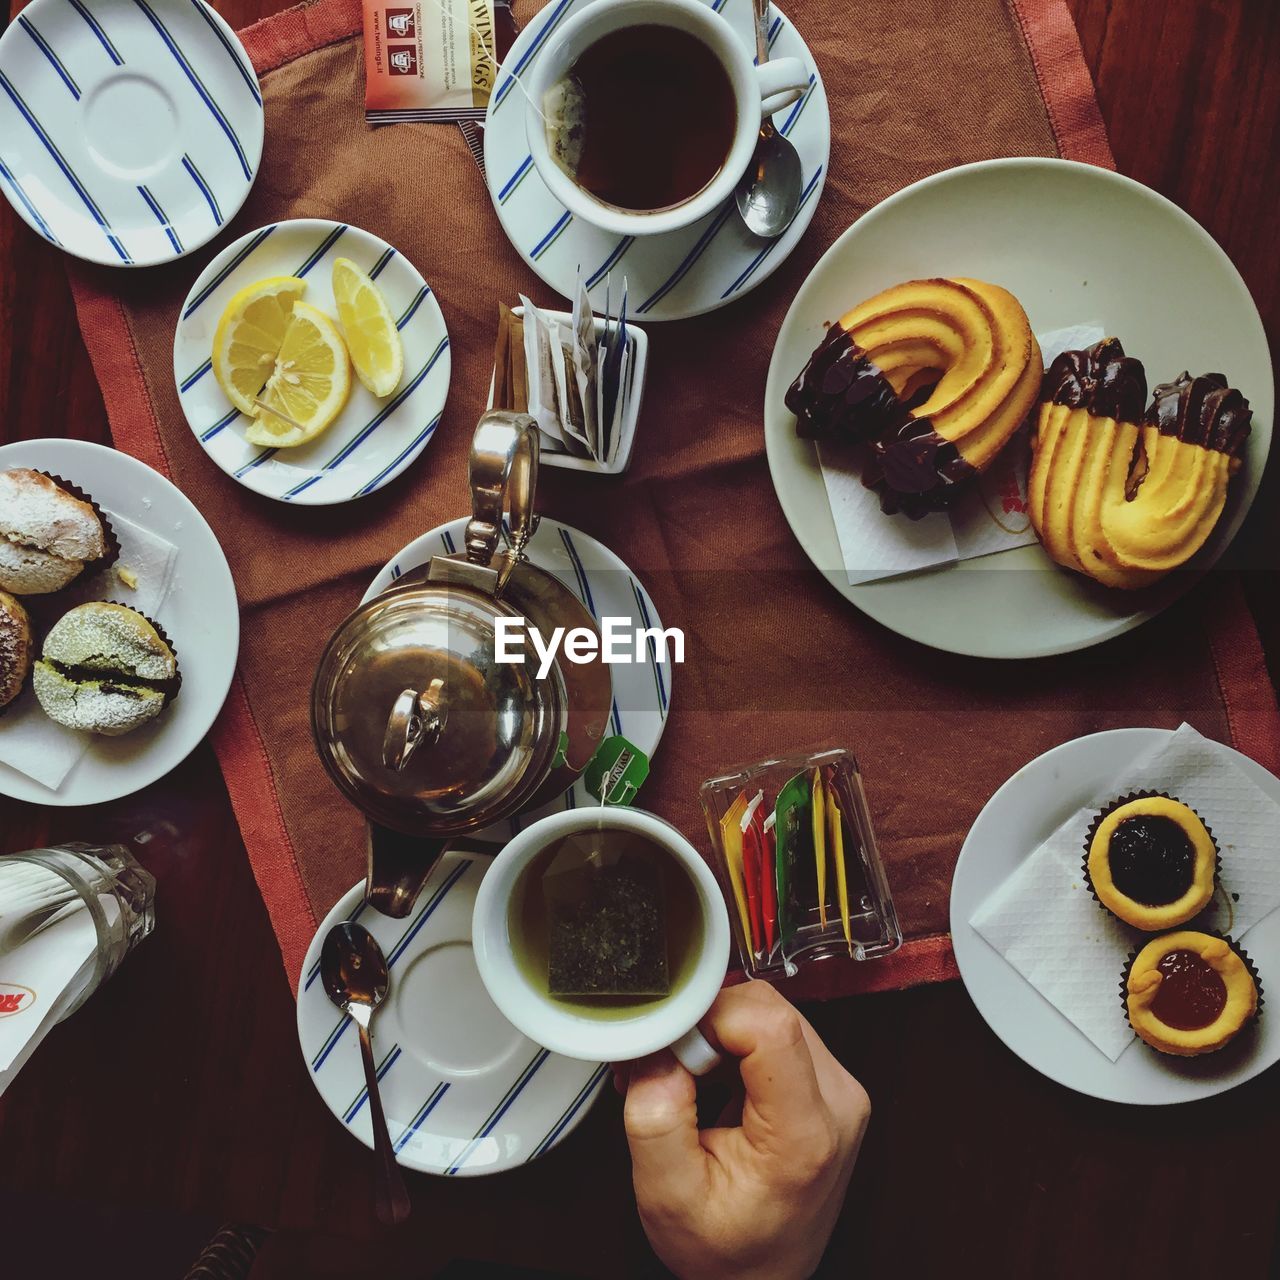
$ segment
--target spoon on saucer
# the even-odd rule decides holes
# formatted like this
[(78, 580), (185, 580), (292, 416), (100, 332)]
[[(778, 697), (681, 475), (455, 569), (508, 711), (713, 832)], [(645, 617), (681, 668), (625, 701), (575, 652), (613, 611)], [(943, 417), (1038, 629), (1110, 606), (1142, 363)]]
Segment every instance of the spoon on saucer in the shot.
[[(750, 164), (735, 190), (736, 203), (743, 222), (752, 233), (764, 238), (773, 238), (781, 234), (791, 222), (798, 210), (802, 193), (802, 167), (799, 155), (789, 140), (777, 133), (770, 119), (766, 117), (761, 126), (755, 150)], [(757, 64), (763, 66), (768, 60), (768, 21), (769, 0), (752, 0), (757, 42)]]
[(375, 1212), (380, 1222), (393, 1226), (409, 1217), (410, 1203), (395, 1157), (381, 1101), (369, 1028), (374, 1013), (387, 994), (389, 979), (387, 961), (373, 935), (360, 924), (345, 922), (335, 925), (324, 938), (320, 963), (321, 981), (329, 999), (355, 1022), (358, 1028), (375, 1144)]

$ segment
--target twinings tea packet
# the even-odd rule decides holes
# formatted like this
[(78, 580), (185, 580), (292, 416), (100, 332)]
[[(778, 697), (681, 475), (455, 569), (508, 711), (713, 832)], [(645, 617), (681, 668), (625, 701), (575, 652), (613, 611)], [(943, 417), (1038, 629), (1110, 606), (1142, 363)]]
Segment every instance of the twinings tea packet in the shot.
[(542, 886), (548, 926), (548, 989), (553, 996), (662, 996), (670, 991), (664, 895), (660, 871), (653, 861), (633, 853), (611, 854), (604, 840), (599, 848), (583, 856), (558, 857), (543, 875)]
[(363, 0), (366, 121), (375, 124), (415, 121), (454, 122), (482, 120), (496, 86), (500, 64), (513, 43), (517, 30), (509, 0), (402, 0), (398, 4), (380, 0)]

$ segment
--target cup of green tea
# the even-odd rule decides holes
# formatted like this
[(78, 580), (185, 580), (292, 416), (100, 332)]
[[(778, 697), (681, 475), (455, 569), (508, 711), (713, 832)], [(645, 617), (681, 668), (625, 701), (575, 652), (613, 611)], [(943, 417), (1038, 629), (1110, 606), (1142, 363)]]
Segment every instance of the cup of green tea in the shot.
[(640, 810), (591, 806), (550, 815), (522, 830), (498, 855), (479, 886), (473, 917), (473, 949), (481, 979), (500, 1012), (528, 1038), (557, 1053), (584, 1060), (629, 1061), (668, 1047), (693, 1074), (704, 1074), (719, 1058), (697, 1028), (724, 982), (729, 957), (730, 931), (726, 908), (713, 872), (691, 844), (671, 824)]
[(751, 161), (762, 120), (798, 99), (809, 85), (801, 60), (787, 56), (757, 66), (726, 20), (700, 0), (595, 0), (553, 31), (524, 82), (527, 141), (534, 165), (555, 198), (583, 221), (622, 236), (656, 234), (687, 226), (716, 210), (729, 197)]

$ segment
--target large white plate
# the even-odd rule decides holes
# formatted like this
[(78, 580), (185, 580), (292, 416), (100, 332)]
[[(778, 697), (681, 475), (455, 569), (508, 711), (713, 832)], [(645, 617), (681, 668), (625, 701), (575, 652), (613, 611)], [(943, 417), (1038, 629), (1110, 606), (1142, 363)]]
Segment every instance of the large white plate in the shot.
[[(1169, 729), (1129, 728), (1085, 736), (1054, 748), (1020, 769), (991, 798), (970, 830), (960, 854), (951, 891), (950, 924), (956, 958), (966, 989), (991, 1029), (1016, 1054), (1040, 1073), (1078, 1092), (1109, 1101), (1148, 1105), (1184, 1102), (1220, 1093), (1254, 1077), (1280, 1059), (1280, 1020), (1268, 1011), (1241, 1047), (1245, 1050), (1183, 1062), (1132, 1046), (1113, 1064), (970, 926), (970, 917), (987, 896), (1068, 817), (1120, 778), (1133, 761), (1171, 736)], [(1267, 987), (1267, 975), (1280, 973), (1280, 914), (1277, 910), (1249, 929), (1243, 940)], [(1280, 781), (1250, 758), (1223, 744), (1218, 747), (1272, 797), (1280, 802)]]
[[(656, 608), (642, 584), (621, 559), (594, 538), (544, 516), (525, 550), (532, 563), (557, 577), (599, 619), (607, 616), (628, 618), (635, 629), (662, 627)], [(646, 662), (610, 665), (614, 697), (606, 734), (620, 734), (652, 760), (665, 728), (670, 704), (673, 664), (658, 663), (651, 644)], [(454, 555), (463, 545), (467, 518), (460, 518), (423, 534), (391, 558), (374, 579), (363, 599), (367, 600), (389, 587), (398, 577), (437, 555)], [(538, 818), (563, 809), (600, 803), (580, 777), (561, 797), (536, 810), (527, 811), (475, 835), (477, 840), (503, 842)]]
[[(821, 73), (803, 38), (776, 6), (772, 6), (769, 33), (771, 56), (797, 56), (808, 68), (811, 86), (805, 96), (773, 117), (776, 126), (796, 147), (802, 160), (803, 200), (795, 219), (779, 237), (768, 241), (752, 235), (742, 224), (732, 200), (688, 228), (659, 236), (621, 237), (586, 224), (566, 211), (552, 195), (533, 167), (526, 140), (524, 100), (518, 78), (530, 69), (551, 33), (589, 0), (554, 0), (521, 32), (503, 63), (486, 117), (484, 154), (487, 185), (505, 233), (529, 266), (561, 295), (572, 297), (580, 266), (596, 311), (604, 311), (609, 275), (615, 313), (624, 277), (629, 285), (629, 315), (640, 321), (687, 318), (727, 305), (764, 281), (792, 252), (812, 220), (825, 182), (830, 150), (830, 115)], [(748, 3), (710, 0), (754, 55), (755, 39)]]
[(216, 537), (196, 507), (173, 484), (140, 461), (110, 448), (77, 440), (41, 439), (0, 446), (0, 468), (22, 466), (52, 472), (83, 488), (102, 506), (165, 538), (178, 548), (173, 583), (157, 617), (178, 651), (183, 677), (181, 693), (156, 721), (134, 733), (118, 738), (96, 738), (57, 791), (53, 791), (0, 763), (0, 793), (37, 804), (67, 806), (104, 803), (132, 793), (162, 777), (184, 759), (208, 732), (222, 707), (235, 670), (239, 639), (239, 611), (231, 573)]
[[(326, 505), (364, 497), (394, 480), (427, 448), (441, 419), (450, 382), (451, 352), (443, 315), (431, 289), (413, 264), (381, 238), (359, 228), (322, 219), (300, 219), (273, 224), (246, 234), (217, 255), (196, 281), (183, 304), (174, 338), (174, 376), (185, 417), (203, 448), (221, 469), (255, 493), (299, 505)], [(397, 321), (404, 349), (405, 371), (400, 387), (389, 397), (377, 399), (352, 375), (350, 398), (332, 425), (314, 442), (290, 449), (263, 449), (244, 440), (245, 418), (227, 401), (211, 371), (211, 351), (218, 321), (228, 301), (244, 286), (269, 276), (294, 275), (307, 280), (306, 301), (336, 316), (331, 284), (333, 260), (346, 256), (375, 279)]]
[(204, 0), (33, 0), (0, 38), (0, 188), (23, 219), (43, 237), (76, 256), (112, 266), (143, 266), (180, 257), (210, 240), (243, 204), (258, 169), (263, 143), (263, 109), (256, 73), (232, 29)]
[[(782, 508), (801, 546), (834, 587), (866, 613), (898, 633), (941, 649), (984, 657), (1024, 658), (1082, 649), (1131, 629), (1166, 607), (1219, 557), (1240, 526), (1259, 486), (1270, 444), (1274, 406), (1270, 352), (1258, 312), (1239, 274), (1215, 241), (1185, 212), (1140, 184), (1106, 170), (1059, 160), (1010, 158), (955, 168), (903, 189), (859, 219), (828, 250), (799, 291), (778, 334), (765, 392), (765, 438), (770, 469)], [(1146, 366), (1150, 386), (1182, 372), (1220, 371), (1249, 398), (1255, 416), (1243, 468), (1233, 482), (1226, 511), (1204, 552), (1191, 567), (1141, 596), (1107, 590), (1053, 565), (1037, 545), (910, 576), (853, 587), (848, 585), (814, 446), (798, 439), (782, 397), (830, 322), (861, 300), (898, 281), (935, 275), (978, 277), (1014, 291), (1038, 333), (1096, 320)]]
[(409, 919), (392, 920), (367, 905), (363, 881), (352, 887), (321, 923), (304, 960), (297, 1009), (299, 1039), (312, 1081), (329, 1109), (365, 1146), (372, 1147), (373, 1137), (356, 1030), (327, 998), (319, 977), (319, 957), (325, 935), (337, 922), (354, 918), (373, 933), (389, 962), (389, 996), (372, 1021), (374, 1054), (389, 1132), (398, 1162), (406, 1167), (444, 1176), (475, 1176), (502, 1172), (545, 1154), (577, 1126), (607, 1081), (608, 1066), (560, 1057), (528, 1040), (502, 1017), (482, 985), (470, 942), (475, 893), (491, 859), (448, 851), (434, 869)]

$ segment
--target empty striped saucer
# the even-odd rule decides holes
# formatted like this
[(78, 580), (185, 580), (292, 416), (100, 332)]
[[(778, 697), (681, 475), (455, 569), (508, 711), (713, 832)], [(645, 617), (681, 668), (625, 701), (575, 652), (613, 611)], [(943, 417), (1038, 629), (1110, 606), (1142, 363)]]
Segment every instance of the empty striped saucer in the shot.
[(477, 889), (491, 858), (452, 851), (442, 856), (407, 919), (392, 920), (365, 904), (363, 881), (352, 888), (325, 918), (310, 945), (300, 977), (297, 1010), (300, 1044), (311, 1078), (328, 1108), (366, 1147), (374, 1145), (357, 1030), (328, 1000), (318, 975), (323, 936), (340, 920), (356, 919), (374, 934), (389, 962), (390, 992), (372, 1022), (374, 1057), (391, 1140), (400, 1165), (443, 1176), (474, 1176), (501, 1172), (537, 1158), (559, 1143), (580, 1121), (605, 1084), (609, 1067), (555, 1055), (531, 1042), (505, 1020), (488, 997), (475, 966), (471, 944), (472, 911)]
[[(451, 357), (445, 321), (434, 294), (416, 268), (383, 239), (356, 227), (321, 219), (284, 220), (249, 233), (224, 249), (197, 279), (181, 308), (174, 341), (174, 372), (179, 398), (188, 422), (203, 448), (221, 469), (248, 488), (267, 497), (300, 505), (325, 505), (349, 501), (375, 492), (404, 471), (426, 449), (442, 417), (450, 379)], [(332, 264), (338, 256), (350, 258), (376, 281), (397, 320), (404, 348), (404, 375), (399, 388), (388, 398), (375, 398), (353, 375), (350, 397), (335, 422), (313, 442), (291, 449), (260, 448), (245, 441), (243, 428), (247, 420), (227, 401), (211, 371), (211, 354), (216, 325), (229, 299), (244, 286), (269, 276), (297, 276), (307, 280), (306, 300), (332, 316), (337, 315), (331, 287)]]
[[(683, 229), (657, 236), (618, 236), (582, 222), (557, 202), (536, 171), (527, 145), (521, 78), (531, 69), (549, 37), (572, 14), (591, 0), (551, 0), (518, 36), (500, 70), (485, 120), (485, 176), (501, 225), (517, 250), (535, 272), (562, 295), (572, 297), (580, 266), (596, 311), (604, 311), (606, 283), (611, 275), (614, 309), (624, 277), (629, 285), (629, 315), (639, 321), (678, 319), (701, 314), (731, 303), (764, 281), (795, 248), (813, 217), (825, 182), (830, 150), (830, 114), (821, 75), (805, 41), (775, 5), (769, 15), (768, 43), (773, 56), (798, 56), (809, 71), (809, 89), (802, 98), (773, 117), (775, 127), (795, 145), (802, 163), (803, 194), (799, 211), (790, 226), (774, 240), (762, 240), (746, 230), (731, 198), (718, 211)], [(754, 56), (755, 44), (750, 5), (709, 0)]]
[(0, 188), (23, 219), (47, 240), (77, 257), (112, 266), (146, 266), (180, 257), (210, 240), (243, 204), (257, 172), (263, 145), (263, 108), (256, 73), (230, 26), (203, 0), (33, 0), (0, 37)]

